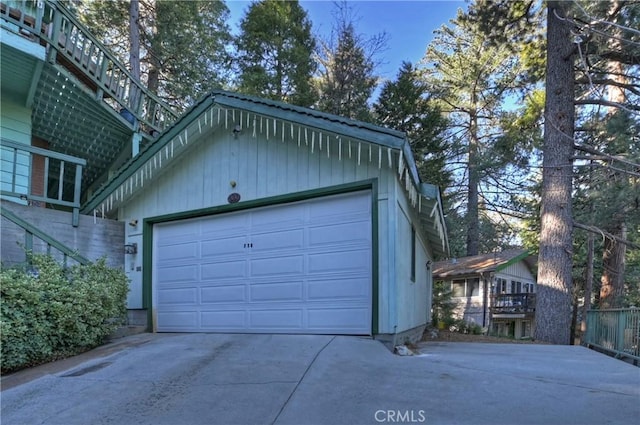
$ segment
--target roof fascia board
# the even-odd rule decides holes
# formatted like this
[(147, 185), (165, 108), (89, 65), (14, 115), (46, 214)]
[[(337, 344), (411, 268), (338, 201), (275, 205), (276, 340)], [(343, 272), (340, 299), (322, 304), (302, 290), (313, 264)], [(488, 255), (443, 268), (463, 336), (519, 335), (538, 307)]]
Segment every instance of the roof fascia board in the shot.
[(213, 101), (212, 96), (207, 96), (191, 110), (184, 114), (179, 120), (160, 136), (156, 142), (149, 146), (138, 155), (127, 162), (123, 167), (121, 172), (116, 175), (113, 179), (99, 189), (85, 204), (81, 210), (81, 214), (88, 214), (104, 201), (107, 197), (129, 178), (143, 165), (180, 133), (192, 122), (204, 112), (212, 105)]
[(261, 115), (296, 123), (302, 125), (360, 140), (364, 142), (368, 142), (395, 149), (403, 149), (404, 145), (404, 139), (396, 135), (367, 128), (350, 126), (348, 123), (337, 120), (332, 120), (328, 117), (315, 116), (305, 112), (280, 108), (274, 105), (264, 104), (218, 94), (215, 98), (215, 103), (226, 107), (246, 110)]

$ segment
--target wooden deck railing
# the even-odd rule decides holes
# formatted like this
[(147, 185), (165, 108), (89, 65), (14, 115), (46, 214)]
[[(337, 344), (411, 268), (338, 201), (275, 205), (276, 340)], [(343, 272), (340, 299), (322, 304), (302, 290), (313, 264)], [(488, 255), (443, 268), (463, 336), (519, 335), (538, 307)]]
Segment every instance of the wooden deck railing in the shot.
[(96, 93), (96, 97), (118, 113), (129, 111), (146, 132), (150, 133), (154, 130), (160, 132), (175, 121), (178, 115), (167, 105), (132, 76), (125, 66), (82, 25), (67, 8), (53, 0), (40, 0), (36, 2), (21, 2), (13, 7), (0, 2), (0, 22), (3, 27), (41, 43), (49, 49), (48, 57), (51, 62), (57, 62), (71, 72)]
[(632, 359), (636, 362), (640, 362), (640, 308), (629, 308), (625, 309), (591, 310), (587, 311), (587, 329), (583, 341), (584, 345), (606, 351), (613, 354), (617, 357), (627, 357)]
[(536, 293), (518, 293), (516, 294), (498, 294), (492, 295), (490, 307), (493, 314), (512, 314), (533, 313), (535, 312), (536, 298)]
[[(78, 226), (81, 190), (82, 172), (87, 162), (83, 159), (27, 145), (21, 144), (5, 139), (0, 139), (0, 148), (2, 152), (2, 188), (0, 192), (2, 195), (71, 208), (73, 226)], [(73, 197), (65, 196), (64, 187), (66, 179), (73, 181)], [(54, 183), (53, 189), (49, 183)]]

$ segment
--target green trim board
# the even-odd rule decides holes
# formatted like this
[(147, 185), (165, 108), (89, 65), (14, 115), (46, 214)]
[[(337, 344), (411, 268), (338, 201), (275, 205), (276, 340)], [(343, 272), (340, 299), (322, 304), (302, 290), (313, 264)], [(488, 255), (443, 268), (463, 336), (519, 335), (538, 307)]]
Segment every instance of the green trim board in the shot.
[(301, 201), (328, 196), (370, 189), (372, 206), (371, 216), (372, 250), (372, 334), (376, 334), (378, 330), (378, 304), (379, 300), (378, 291), (379, 286), (378, 233), (378, 207), (377, 203), (378, 193), (378, 182), (376, 178), (362, 181), (309, 190), (236, 203), (151, 217), (143, 218), (143, 256), (142, 293), (143, 308), (147, 309), (147, 315), (148, 331), (153, 331), (154, 324), (152, 295), (153, 245), (153, 225), (156, 224), (247, 210), (262, 207)]

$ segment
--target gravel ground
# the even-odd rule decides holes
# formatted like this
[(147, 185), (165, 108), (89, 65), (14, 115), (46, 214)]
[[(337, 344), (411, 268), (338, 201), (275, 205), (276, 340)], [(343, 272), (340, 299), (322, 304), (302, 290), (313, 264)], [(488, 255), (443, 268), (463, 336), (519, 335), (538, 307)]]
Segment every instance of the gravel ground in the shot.
[(437, 341), (460, 342), (496, 343), (517, 344), (542, 344), (543, 342), (528, 340), (520, 340), (503, 337), (490, 336), (486, 335), (481, 335), (467, 334), (456, 332), (452, 332), (445, 330), (441, 330), (437, 331), (437, 336), (434, 338), (435, 333), (428, 329), (423, 336), (422, 341)]

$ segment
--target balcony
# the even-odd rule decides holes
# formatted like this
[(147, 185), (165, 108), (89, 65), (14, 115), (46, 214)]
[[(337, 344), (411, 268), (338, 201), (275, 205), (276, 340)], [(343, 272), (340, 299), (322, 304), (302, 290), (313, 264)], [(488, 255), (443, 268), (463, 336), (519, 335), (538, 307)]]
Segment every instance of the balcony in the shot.
[[(124, 164), (141, 150), (154, 143), (158, 135), (176, 121), (178, 115), (132, 76), (123, 64), (80, 23), (72, 12), (59, 2), (48, 0), (0, 0), (0, 61), (3, 138), (24, 145), (29, 144), (87, 161), (82, 173), (81, 203), (102, 186)], [(67, 198), (73, 195), (74, 187), (66, 180), (63, 190)]]
[[(4, 198), (35, 206), (52, 206), (58, 209), (69, 209), (72, 213), (72, 225), (77, 227), (79, 218), (82, 169), (86, 166), (86, 160), (27, 145), (21, 145), (5, 139), (1, 139), (1, 168), (0, 179), (1, 189), (0, 193)], [(65, 184), (72, 188), (67, 195), (64, 190)]]
[(523, 318), (528, 316), (532, 316), (535, 312), (536, 297), (536, 293), (517, 293), (515, 294), (495, 294), (491, 296), (491, 300), (490, 309), (491, 313), (494, 318)]

